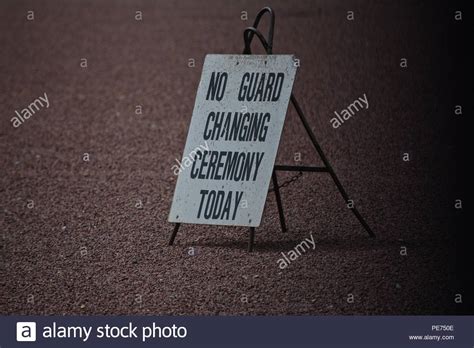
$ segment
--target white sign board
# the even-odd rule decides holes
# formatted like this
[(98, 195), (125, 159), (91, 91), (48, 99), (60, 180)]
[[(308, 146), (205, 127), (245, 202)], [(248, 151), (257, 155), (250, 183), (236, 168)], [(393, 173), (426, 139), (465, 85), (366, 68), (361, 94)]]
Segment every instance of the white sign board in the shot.
[(201, 224), (245, 226), (259, 226), (263, 212), (276, 155), (296, 72), (296, 65), (292, 55), (213, 55), (206, 56), (198, 89), (192, 118), (182, 160), (174, 166), (175, 175), (179, 173), (169, 218), (169, 222)]

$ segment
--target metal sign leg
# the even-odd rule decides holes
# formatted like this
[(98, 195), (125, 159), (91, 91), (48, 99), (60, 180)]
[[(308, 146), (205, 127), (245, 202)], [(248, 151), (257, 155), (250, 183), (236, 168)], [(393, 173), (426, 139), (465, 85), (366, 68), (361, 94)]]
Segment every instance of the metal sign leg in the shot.
[[(305, 129), (312, 143), (315, 148), (328, 171), (337, 187), (347, 204), (350, 199), (339, 180), (329, 162), (316, 139), (316, 138), (309, 125), (300, 106), (297, 101), (294, 95), (291, 93), (291, 101), (294, 106)], [(370, 237), (375, 238), (375, 235), (358, 211), (354, 206), (351, 210), (368, 233)]]
[(251, 252), (253, 251), (254, 239), (255, 231), (255, 227), (250, 227), (249, 234), (248, 251)]
[(277, 175), (275, 170), (273, 170), (272, 175), (273, 187), (273, 191), (274, 189), (277, 204), (279, 216), (282, 232), (286, 232), (287, 230), (284, 214), (283, 209), (280, 192), (278, 184)]
[(174, 241), (180, 226), (180, 223), (175, 223), (175, 225), (171, 236), (169, 241), (169, 245), (173, 245)]

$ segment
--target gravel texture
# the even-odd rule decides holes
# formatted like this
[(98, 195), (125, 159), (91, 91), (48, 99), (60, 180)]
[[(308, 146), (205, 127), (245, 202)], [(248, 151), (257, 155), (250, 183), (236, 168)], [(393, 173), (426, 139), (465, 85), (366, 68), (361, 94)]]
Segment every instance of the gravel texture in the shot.
[[(261, 227), (257, 228), (255, 252), (246, 252), (248, 229), (242, 228), (183, 225), (172, 248), (166, 245), (173, 226), (167, 220), (176, 179), (170, 167), (182, 154), (204, 57), (208, 53), (240, 53), (243, 47), (242, 32), (265, 2), (173, 1), (22, 1), (2, 1), (0, 5), (0, 230), (1, 234), (0, 307), (1, 314), (273, 314), (472, 314), (467, 283), (463, 212), (454, 208), (455, 199), (464, 199), (463, 132), (470, 108), (465, 85), (468, 74), (463, 37), (467, 29), (467, 19), (457, 24), (452, 17), (457, 4), (435, 5), (431, 2), (323, 1), (270, 2), (277, 14), (274, 53), (293, 53), (302, 60), (293, 90), (335, 171), (378, 238), (372, 241), (346, 206), (328, 174), (304, 174), (301, 179), (281, 190), (289, 232), (281, 233), (274, 195), (269, 193)], [(282, 164), (321, 164), (294, 111), (290, 106), (276, 162)], [(337, 129), (331, 128), (332, 115), (366, 92), (370, 108), (359, 112)], [(46, 92), (51, 103), (15, 129), (10, 122), (15, 113)], [(317, 248), (302, 255), (285, 269), (278, 269), (278, 259), (312, 233)], [(463, 104), (463, 116), (453, 115), (456, 104)], [(26, 21), (27, 10), (35, 10), (35, 21)], [(143, 11), (143, 21), (134, 20), (136, 10)], [(355, 21), (346, 20), (348, 10), (355, 11)], [(400, 68), (400, 58), (408, 58), (408, 68)], [(143, 107), (143, 115), (135, 115), (136, 104)], [(249, 20), (241, 21), (241, 11), (248, 11)], [(187, 67), (190, 57), (196, 60), (196, 68)], [(457, 293), (463, 295), (463, 304), (454, 302)], [(88, 68), (80, 68), (81, 58), (87, 58)], [(291, 176), (280, 172), (280, 183)], [(409, 153), (410, 161), (403, 161), (403, 153)], [(262, 52), (255, 41), (254, 52)], [(407, 256), (399, 254), (406, 246)]]

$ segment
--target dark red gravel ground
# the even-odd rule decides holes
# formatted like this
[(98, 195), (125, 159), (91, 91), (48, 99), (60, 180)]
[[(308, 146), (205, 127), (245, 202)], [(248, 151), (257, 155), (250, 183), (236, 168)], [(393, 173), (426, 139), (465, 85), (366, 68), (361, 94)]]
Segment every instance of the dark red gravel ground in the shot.
[[(265, 2), (121, 1), (46, 1), (2, 1), (0, 5), (0, 141), (1, 313), (34, 314), (452, 314), (465, 312), (467, 307), (454, 301), (457, 292), (468, 298), (456, 260), (459, 211), (454, 210), (454, 200), (462, 197), (454, 136), (464, 122), (453, 115), (454, 104), (462, 103), (459, 93), (461, 75), (452, 76), (458, 51), (450, 45), (464, 24), (455, 26), (449, 6), (428, 10), (429, 6), (412, 2), (270, 2), (276, 12), (275, 53), (294, 53), (302, 60), (293, 89), (322, 145), (345, 187), (379, 238), (370, 241), (326, 174), (308, 174), (282, 191), (289, 232), (281, 234), (273, 194), (269, 195), (262, 225), (257, 229), (255, 253), (246, 252), (247, 229), (183, 225), (173, 248), (166, 245), (173, 225), (166, 223), (176, 180), (170, 166), (182, 154), (204, 56), (208, 53), (240, 53), (243, 47), (242, 32)], [(295, 153), (301, 152), (302, 164), (319, 163), (294, 110), (290, 109), (279, 150), (278, 163), (294, 164)], [(334, 110), (340, 110), (366, 92), (370, 108), (357, 114), (337, 130), (329, 122)], [(316, 249), (302, 256), (283, 271), (278, 268), (277, 259), (311, 233), (317, 242)], [(15, 112), (46, 92), (51, 103), (15, 130), (9, 122)], [(26, 21), (26, 10), (35, 10), (35, 21)], [(135, 10), (143, 10), (143, 22), (134, 21)], [(345, 20), (348, 10), (355, 11), (355, 22)], [(398, 66), (402, 57), (408, 58), (408, 69)], [(88, 58), (88, 69), (78, 66), (83, 57)], [(143, 105), (143, 115), (135, 115), (135, 105)], [(250, 20), (241, 21), (241, 11), (248, 11)], [(189, 58), (196, 59), (196, 68), (188, 68)], [(408, 256), (400, 256), (401, 246), (407, 246)], [(404, 152), (410, 153), (410, 162), (401, 161)], [(82, 160), (84, 152), (91, 154), (89, 163)], [(347, 302), (348, 294), (354, 294), (354, 303)], [(31, 210), (27, 206), (30, 199), (35, 203)]]

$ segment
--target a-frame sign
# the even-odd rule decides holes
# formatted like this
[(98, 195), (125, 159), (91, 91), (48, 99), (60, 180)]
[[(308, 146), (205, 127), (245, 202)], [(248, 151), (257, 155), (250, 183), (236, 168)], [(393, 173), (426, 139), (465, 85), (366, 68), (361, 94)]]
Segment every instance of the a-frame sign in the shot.
[[(169, 244), (173, 243), (181, 223), (242, 226), (250, 226), (249, 251), (253, 249), (255, 228), (260, 224), (271, 176), (276, 197), (282, 231), (286, 231), (286, 227), (276, 171), (325, 172), (330, 174), (345, 201), (349, 203), (349, 198), (317, 141), (292, 91), (297, 65), (292, 55), (272, 55), (273, 32), (275, 20), (273, 9), (266, 7), (259, 12), (253, 26), (244, 30), (244, 55), (207, 55), (204, 64), (183, 156), (182, 167), (178, 177), (169, 218), (175, 225)], [(283, 165), (274, 165), (289, 100), (293, 104), (308, 135), (323, 163), (324, 167)], [(270, 13), (270, 26), (268, 41), (257, 28), (264, 13)], [(251, 55), (250, 45), (256, 34), (268, 55)], [(376, 237), (356, 208), (352, 207), (352, 211), (371, 237)]]

